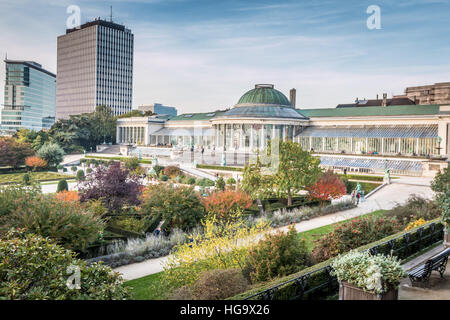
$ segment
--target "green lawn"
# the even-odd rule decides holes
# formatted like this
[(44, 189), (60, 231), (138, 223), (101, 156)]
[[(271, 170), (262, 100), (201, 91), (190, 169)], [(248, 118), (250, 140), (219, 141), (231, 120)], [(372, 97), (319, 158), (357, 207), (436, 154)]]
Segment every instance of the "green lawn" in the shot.
[[(54, 172), (30, 172), (30, 176), (32, 180), (35, 180), (40, 182), (45, 181), (52, 181), (64, 179), (72, 179), (76, 177), (72, 175), (61, 174)], [(0, 184), (22, 183), (25, 173), (23, 172), (21, 173), (14, 173), (0, 174)]]
[(164, 288), (160, 286), (160, 282), (163, 274), (163, 272), (158, 272), (160, 273), (153, 274), (140, 278), (128, 281), (124, 284), (127, 286), (130, 286), (132, 289), (133, 298), (137, 300), (161, 300), (166, 299)]
[[(159, 284), (162, 278), (163, 272), (161, 272), (150, 275), (140, 278), (128, 281), (124, 284), (131, 287), (134, 299), (141, 300), (160, 300), (167, 299), (165, 289)], [(337, 226), (349, 220), (351, 219), (328, 225), (300, 233), (297, 235), (305, 240), (310, 251), (312, 251), (314, 245), (313, 241), (323, 235), (332, 231)], [(378, 216), (384, 214), (385, 210), (378, 210), (364, 215), (362, 216), (366, 217), (374, 215)]]

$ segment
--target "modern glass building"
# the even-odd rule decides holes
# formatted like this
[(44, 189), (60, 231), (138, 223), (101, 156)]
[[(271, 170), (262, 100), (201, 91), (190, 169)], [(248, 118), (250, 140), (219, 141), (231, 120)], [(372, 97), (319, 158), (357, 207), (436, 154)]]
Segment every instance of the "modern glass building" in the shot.
[(33, 130), (49, 129), (55, 121), (55, 115), (56, 75), (42, 68), (40, 64), (30, 61), (5, 60), (6, 72), (4, 98), (4, 104), (1, 113), (1, 131), (6, 134), (11, 134), (22, 128)]
[(96, 106), (103, 105), (111, 107), (115, 115), (131, 112), (132, 106), (133, 55), (134, 37), (130, 30), (121, 25), (99, 19), (84, 24), (77, 28), (66, 30), (66, 34), (58, 37), (57, 46), (57, 78), (56, 101), (56, 119), (67, 118), (71, 115), (93, 112)]

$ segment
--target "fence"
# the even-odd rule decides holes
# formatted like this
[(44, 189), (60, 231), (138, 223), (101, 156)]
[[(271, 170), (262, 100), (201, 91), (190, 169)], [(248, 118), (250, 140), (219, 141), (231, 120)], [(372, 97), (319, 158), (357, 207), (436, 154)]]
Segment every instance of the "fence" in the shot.
[[(246, 297), (244, 300), (312, 300), (323, 299), (338, 294), (339, 285), (336, 277), (330, 275), (331, 265), (327, 265), (276, 285), (252, 295)], [(367, 249), (370, 253), (375, 254), (381, 253), (384, 254), (392, 254), (402, 260), (406, 258), (410, 257), (424, 249), (442, 240), (444, 227), (439, 223), (431, 223), (388, 240), (377, 244)]]

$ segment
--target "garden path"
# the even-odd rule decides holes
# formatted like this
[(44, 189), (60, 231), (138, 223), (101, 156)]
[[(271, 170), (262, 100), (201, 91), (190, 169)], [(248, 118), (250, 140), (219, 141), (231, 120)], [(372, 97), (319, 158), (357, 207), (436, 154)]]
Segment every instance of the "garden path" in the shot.
[[(295, 224), (295, 229), (299, 232), (303, 232), (345, 220), (382, 209), (387, 210), (391, 209), (398, 204), (404, 204), (412, 194), (416, 194), (426, 198), (433, 198), (433, 193), (429, 186), (429, 181), (415, 178), (411, 184), (401, 183), (397, 180), (391, 184), (386, 186), (378, 191), (364, 202), (359, 204), (356, 208), (335, 213), (320, 217), (315, 218)], [(138, 278), (163, 271), (163, 263), (167, 260), (167, 256), (156, 259), (151, 259), (138, 263), (134, 263), (113, 269), (121, 274), (125, 280), (130, 280)], [(278, 230), (287, 230), (288, 227), (282, 227)], [(408, 182), (411, 180), (406, 178), (402, 180)]]

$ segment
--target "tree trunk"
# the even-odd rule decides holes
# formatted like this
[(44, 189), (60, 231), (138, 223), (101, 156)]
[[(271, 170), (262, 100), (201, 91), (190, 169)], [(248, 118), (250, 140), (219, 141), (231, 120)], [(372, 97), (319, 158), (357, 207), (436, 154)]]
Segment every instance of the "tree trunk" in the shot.
[(288, 191), (288, 201), (287, 205), (290, 206), (292, 205), (292, 196), (290, 191)]

